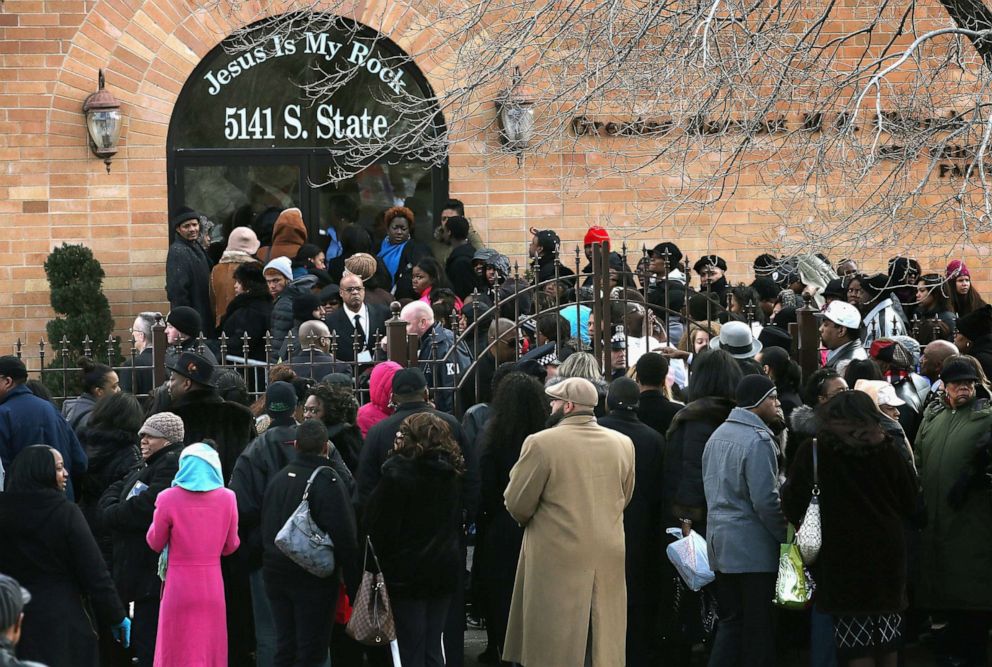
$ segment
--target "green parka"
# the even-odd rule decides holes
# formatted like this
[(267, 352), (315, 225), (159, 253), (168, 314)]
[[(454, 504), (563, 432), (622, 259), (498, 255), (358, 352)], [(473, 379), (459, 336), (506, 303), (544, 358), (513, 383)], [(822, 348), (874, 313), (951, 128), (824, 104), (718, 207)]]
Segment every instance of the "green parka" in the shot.
[(944, 401), (934, 402), (926, 410), (915, 446), (927, 517), (922, 539), (918, 604), (926, 609), (992, 610), (992, 492), (988, 489), (973, 489), (962, 506), (954, 510), (948, 502), (948, 495), (954, 485), (970, 469), (977, 442), (992, 430), (992, 406), (985, 399), (978, 399), (967, 406), (952, 411)]

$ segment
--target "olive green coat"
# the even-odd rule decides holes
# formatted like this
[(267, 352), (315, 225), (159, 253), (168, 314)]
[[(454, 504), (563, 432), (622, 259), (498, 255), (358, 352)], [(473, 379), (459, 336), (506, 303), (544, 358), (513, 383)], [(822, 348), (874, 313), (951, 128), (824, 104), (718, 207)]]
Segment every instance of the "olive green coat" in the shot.
[(591, 628), (593, 667), (622, 667), (625, 662), (626, 614), (625, 557), (623, 514), (634, 489), (634, 447), (629, 437), (598, 425), (592, 413), (567, 416), (559, 425), (526, 438), (519, 459), (512, 469), (504, 497), (508, 512), (525, 528), (513, 592), (503, 659), (530, 667), (570, 667), (583, 664)]
[(922, 534), (920, 573), (921, 578), (917, 601), (920, 607), (929, 609), (992, 610), (992, 492), (988, 489), (973, 489), (960, 509), (953, 509), (948, 502), (948, 493), (963, 474), (967, 474), (978, 443), (992, 428), (992, 407), (985, 401), (975, 402), (963, 408), (951, 411), (942, 400), (928, 406), (916, 440), (916, 452), (927, 517), (927, 522)]

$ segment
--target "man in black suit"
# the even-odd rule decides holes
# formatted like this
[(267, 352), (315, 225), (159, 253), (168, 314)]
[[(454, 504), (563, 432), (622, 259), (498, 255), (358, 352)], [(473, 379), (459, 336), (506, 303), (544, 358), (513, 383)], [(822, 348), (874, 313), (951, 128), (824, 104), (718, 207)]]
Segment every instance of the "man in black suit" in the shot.
[(386, 306), (365, 304), (365, 288), (359, 276), (346, 272), (340, 282), (340, 292), (342, 299), (342, 306), (327, 316), (326, 322), (330, 330), (337, 334), (337, 347), (334, 355), (337, 360), (348, 362), (356, 361), (355, 347), (356, 343), (355, 332), (358, 328), (358, 350), (357, 361), (371, 363), (378, 334), (385, 336), (386, 329), (385, 323), (390, 317), (390, 311)]

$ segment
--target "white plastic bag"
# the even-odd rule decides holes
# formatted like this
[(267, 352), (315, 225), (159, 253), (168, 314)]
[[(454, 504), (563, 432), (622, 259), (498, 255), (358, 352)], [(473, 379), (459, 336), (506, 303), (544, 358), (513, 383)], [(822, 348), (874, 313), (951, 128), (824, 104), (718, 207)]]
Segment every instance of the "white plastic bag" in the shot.
[[(691, 590), (698, 591), (704, 586), (710, 583), (715, 579), (715, 575), (709, 566), (706, 541), (699, 534), (691, 530), (687, 537), (682, 537), (667, 546), (666, 553), (678, 573)], [(679, 528), (669, 528), (666, 532), (674, 536), (681, 536), (683, 531)]]

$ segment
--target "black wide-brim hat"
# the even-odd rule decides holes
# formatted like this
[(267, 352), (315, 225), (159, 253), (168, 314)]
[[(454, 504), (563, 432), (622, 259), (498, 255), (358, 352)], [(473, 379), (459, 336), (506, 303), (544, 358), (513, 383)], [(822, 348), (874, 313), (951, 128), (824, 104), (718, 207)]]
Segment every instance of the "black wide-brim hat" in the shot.
[(168, 370), (175, 372), (191, 380), (196, 383), (206, 387), (213, 388), (214, 364), (206, 358), (194, 352), (183, 352), (180, 356), (175, 366), (167, 366)]

